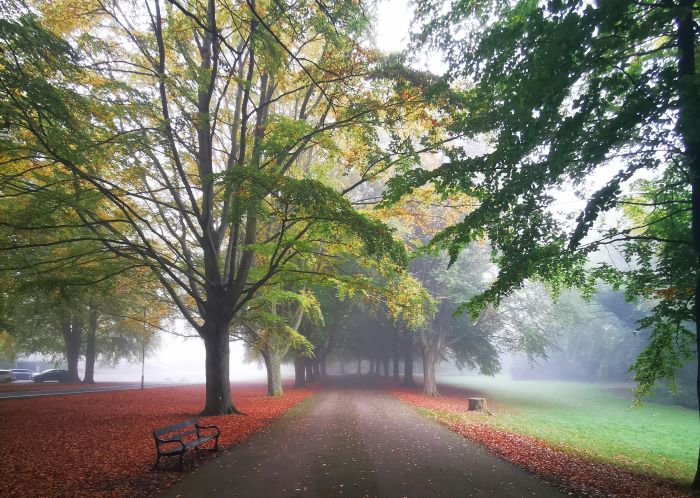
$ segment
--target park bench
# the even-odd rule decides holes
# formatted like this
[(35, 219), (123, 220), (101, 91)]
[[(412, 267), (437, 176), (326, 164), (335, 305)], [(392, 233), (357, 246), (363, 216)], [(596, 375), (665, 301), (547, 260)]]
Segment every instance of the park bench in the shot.
[(157, 469), (161, 458), (167, 456), (179, 456), (178, 468), (182, 469), (183, 456), (187, 450), (192, 449), (198, 450), (200, 446), (212, 440), (214, 441), (214, 447), (209, 450), (214, 451), (218, 451), (218, 440), (220, 433), (219, 427), (212, 425), (200, 425), (198, 419), (190, 419), (180, 423), (158, 428), (153, 430), (157, 453), (157, 458), (153, 469)]

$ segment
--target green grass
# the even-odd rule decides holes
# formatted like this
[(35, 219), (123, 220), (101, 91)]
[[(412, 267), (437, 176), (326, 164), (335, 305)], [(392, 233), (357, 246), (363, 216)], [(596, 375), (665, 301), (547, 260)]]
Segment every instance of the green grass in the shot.
[(486, 418), (487, 423), (509, 431), (532, 436), (555, 444), (566, 451), (617, 464), (626, 468), (685, 482), (691, 481), (697, 464), (700, 424), (697, 411), (674, 406), (646, 403), (642, 406), (633, 406), (632, 396), (625, 396), (619, 386), (561, 381), (524, 381), (506, 380), (483, 377), (442, 377), (439, 383), (477, 390), (490, 401), (496, 416)]

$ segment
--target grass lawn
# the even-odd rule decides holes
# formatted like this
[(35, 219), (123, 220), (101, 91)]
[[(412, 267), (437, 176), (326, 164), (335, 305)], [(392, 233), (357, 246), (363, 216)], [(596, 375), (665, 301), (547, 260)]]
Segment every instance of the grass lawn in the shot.
[(532, 436), (555, 444), (566, 451), (614, 463), (623, 467), (685, 482), (691, 481), (697, 464), (700, 424), (697, 411), (674, 406), (647, 403), (640, 407), (632, 405), (631, 396), (625, 396), (619, 386), (573, 382), (551, 381), (522, 381), (495, 379), (486, 377), (445, 377), (440, 378), (440, 383), (477, 392), (486, 397), (496, 416), (483, 418), (490, 425), (509, 431)]

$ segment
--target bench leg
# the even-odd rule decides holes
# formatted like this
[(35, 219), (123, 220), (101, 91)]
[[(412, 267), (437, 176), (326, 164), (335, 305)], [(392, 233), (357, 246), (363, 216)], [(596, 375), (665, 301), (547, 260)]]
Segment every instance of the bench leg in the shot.
[(159, 467), (159, 463), (161, 456), (162, 455), (158, 454), (157, 457), (156, 461), (153, 467), (154, 470), (157, 470)]

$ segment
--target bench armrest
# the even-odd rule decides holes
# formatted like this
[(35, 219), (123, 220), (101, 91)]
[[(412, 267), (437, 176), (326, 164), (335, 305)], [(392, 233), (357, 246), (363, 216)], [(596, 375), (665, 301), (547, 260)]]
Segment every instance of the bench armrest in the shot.
[(199, 429), (215, 429), (216, 431), (215, 437), (216, 436), (218, 437), (220, 434), (220, 429), (215, 425), (205, 425), (195, 424), (196, 427), (199, 433)]
[(181, 449), (184, 451), (186, 447), (184, 442), (180, 439), (172, 438), (174, 439), (163, 439), (156, 436), (154, 436), (155, 441), (157, 446), (157, 449), (160, 451), (161, 446), (170, 443), (177, 443), (181, 445)]

